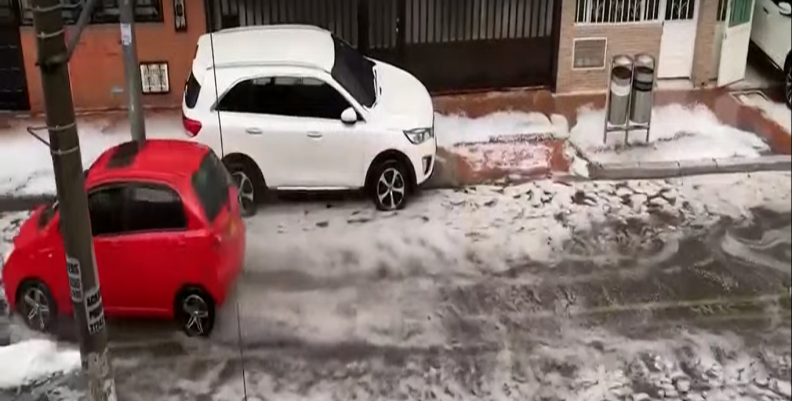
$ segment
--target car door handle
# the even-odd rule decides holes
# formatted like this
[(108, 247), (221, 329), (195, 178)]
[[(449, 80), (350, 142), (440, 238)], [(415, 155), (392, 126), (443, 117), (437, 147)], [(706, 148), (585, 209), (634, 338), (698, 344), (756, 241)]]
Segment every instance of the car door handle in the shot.
[(322, 138), (323, 135), (321, 133), (317, 132), (308, 132), (307, 135), (308, 137), (317, 139)]
[(763, 11), (767, 14), (769, 14), (769, 10), (765, 7), (763, 7)]
[(262, 130), (258, 128), (248, 128), (244, 131), (247, 133), (253, 135), (258, 135), (262, 134)]

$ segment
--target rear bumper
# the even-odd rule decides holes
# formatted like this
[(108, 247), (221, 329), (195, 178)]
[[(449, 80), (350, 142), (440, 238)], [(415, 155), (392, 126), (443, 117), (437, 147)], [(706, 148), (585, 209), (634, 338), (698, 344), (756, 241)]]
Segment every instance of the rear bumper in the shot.
[(244, 228), (236, 239), (234, 256), (224, 263), (218, 278), (219, 283), (215, 299), (217, 306), (222, 306), (228, 298), (236, 284), (238, 278), (241, 274), (243, 270), (245, 258), (246, 237)]

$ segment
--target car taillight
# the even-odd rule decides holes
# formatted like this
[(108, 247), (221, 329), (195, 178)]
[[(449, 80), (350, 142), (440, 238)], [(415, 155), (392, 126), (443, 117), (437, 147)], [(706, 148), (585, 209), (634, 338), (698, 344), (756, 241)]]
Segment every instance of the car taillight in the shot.
[(198, 134), (202, 127), (201, 122), (191, 119), (187, 117), (183, 114), (182, 117), (184, 129), (186, 130), (189, 136), (194, 137)]
[(238, 229), (233, 218), (230, 218), (228, 223), (226, 227), (226, 236), (229, 237), (233, 237)]
[(223, 245), (227, 239), (233, 238), (241, 228), (235, 220), (234, 218), (229, 218), (220, 230), (221, 232), (214, 234), (214, 242), (216, 246)]

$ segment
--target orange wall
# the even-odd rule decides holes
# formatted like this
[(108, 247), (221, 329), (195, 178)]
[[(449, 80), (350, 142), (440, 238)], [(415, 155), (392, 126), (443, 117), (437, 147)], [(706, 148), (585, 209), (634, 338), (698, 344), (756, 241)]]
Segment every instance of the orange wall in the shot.
[[(123, 60), (119, 24), (94, 24), (86, 27), (81, 36), (79, 45), (69, 64), (75, 108), (80, 110), (125, 108), (126, 104)], [(169, 66), (170, 94), (143, 95), (143, 105), (160, 107), (177, 106), (181, 103), (183, 87), (190, 70), (198, 37), (206, 31), (203, 1), (186, 1), (187, 21), (187, 32), (176, 32), (174, 28), (172, 0), (162, 0), (164, 23), (136, 23), (136, 42), (139, 62), (154, 61), (167, 61)], [(36, 44), (33, 27), (21, 27), (21, 33), (31, 111), (35, 113), (43, 112), (44, 105), (39, 70), (35, 65), (36, 57)]]

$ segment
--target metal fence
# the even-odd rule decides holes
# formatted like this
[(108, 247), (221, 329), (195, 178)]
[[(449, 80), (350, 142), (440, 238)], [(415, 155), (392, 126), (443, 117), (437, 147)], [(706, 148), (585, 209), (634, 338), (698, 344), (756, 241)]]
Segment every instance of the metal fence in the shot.
[(649, 21), (654, 21), (659, 20), (661, 0), (577, 0), (576, 7), (576, 23), (583, 23), (598, 24), (627, 23)]
[(0, 110), (28, 110), (30, 105), (28, 96), (24, 60), (22, 52), (20, 32), (19, 28), (20, 20), (19, 8), (15, 1), (9, 0), (0, 0)]
[(207, 11), (210, 23), (213, 30), (224, 28), (243, 26), (277, 24), (287, 23), (317, 25), (332, 31), (352, 44), (357, 46), (358, 24), (358, 0), (209, 0)]
[(207, 4), (207, 22), (211, 30), (240, 26), (288, 23), (317, 25), (326, 28), (373, 57), (385, 60), (405, 68), (419, 77), (432, 89), (440, 91), (450, 90), (534, 85), (553, 86), (561, 0), (206, 0)]

